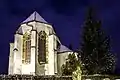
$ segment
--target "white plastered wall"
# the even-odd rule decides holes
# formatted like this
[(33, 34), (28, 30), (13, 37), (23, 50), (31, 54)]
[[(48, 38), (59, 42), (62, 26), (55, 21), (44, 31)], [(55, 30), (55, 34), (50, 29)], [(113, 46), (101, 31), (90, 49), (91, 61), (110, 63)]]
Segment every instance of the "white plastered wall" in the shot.
[(50, 36), (49, 37), (49, 44), (48, 48), (49, 50), (48, 49), (49, 53), (48, 57), (49, 55), (48, 59), (48, 63), (49, 71), (49, 75), (54, 75), (54, 68), (55, 70), (54, 61), (55, 58), (54, 53), (54, 36), (52, 35)]
[(22, 74), (24, 74), (35, 75), (35, 59), (36, 47), (35, 48), (36, 44), (36, 31), (31, 31), (31, 57), (30, 64), (22, 64)]
[[(53, 31), (52, 26), (42, 23), (37, 22), (35, 25), (36, 27), (37, 33), (39, 33), (41, 31), (45, 31), (47, 35), (47, 40), (46, 38), (47, 41), (48, 51), (47, 55), (46, 53), (48, 59), (48, 63), (44, 64), (41, 64), (41, 66), (38, 62), (38, 44), (37, 47), (36, 62), (36, 74), (38, 75), (42, 74), (40, 75), (54, 75), (54, 43), (55, 45), (54, 40), (54, 36), (49, 34), (54, 33), (54, 29)], [(37, 45), (38, 43), (38, 34), (37, 35)], [(43, 73), (44, 74), (41, 73), (42, 71)]]
[(22, 73), (21, 68), (22, 70), (22, 64), (21, 66), (22, 62), (21, 60), (22, 48), (22, 35), (16, 34), (15, 34), (14, 47), (14, 59), (13, 64), (14, 62), (14, 67), (13, 74), (21, 74)]
[[(58, 39), (57, 36), (53, 35), (54, 37), (54, 73), (57, 74), (57, 41)], [(60, 41), (58, 41), (58, 42), (59, 42)]]
[[(36, 56), (35, 63), (36, 61), (35, 66), (35, 73), (38, 75), (49, 75), (48, 70), (48, 63), (44, 64), (39, 64), (38, 59), (38, 39), (39, 35), (38, 35), (40, 31), (45, 31), (47, 35), (47, 39), (46, 40), (48, 40), (49, 30), (46, 25), (43, 25), (43, 23), (36, 22), (35, 26), (37, 31), (37, 38), (36, 51)], [(47, 42), (48, 42), (49, 41), (47, 41)]]
[(36, 36), (36, 31), (32, 31), (31, 34), (31, 68), (32, 68), (31, 72), (34, 76), (35, 74), (35, 60), (36, 56), (35, 58), (36, 50), (36, 40), (37, 34)]
[(9, 63), (8, 74), (13, 74), (13, 70), (14, 66), (13, 67), (14, 63), (13, 65), (14, 56), (14, 52), (13, 51), (14, 47), (14, 43), (10, 43), (10, 50), (9, 59)]
[[(36, 46), (35, 48), (36, 44), (36, 31), (31, 31), (32, 29), (33, 28), (31, 27), (36, 25), (35, 24), (33, 21), (32, 24), (28, 25), (30, 24), (26, 24), (22, 25), (23, 33), (24, 35), (26, 32), (31, 34), (31, 58), (30, 63), (26, 64), (22, 64), (22, 74), (33, 75), (35, 75), (35, 60)], [(22, 42), (22, 44), (23, 44), (23, 43)], [(32, 25), (32, 26), (31, 26), (31, 25)]]

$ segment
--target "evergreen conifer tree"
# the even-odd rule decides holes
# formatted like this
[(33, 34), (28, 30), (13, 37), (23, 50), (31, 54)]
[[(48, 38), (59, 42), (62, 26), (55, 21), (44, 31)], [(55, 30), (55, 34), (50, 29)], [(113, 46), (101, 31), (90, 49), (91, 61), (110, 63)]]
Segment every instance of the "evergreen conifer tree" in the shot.
[(108, 74), (113, 72), (115, 65), (115, 58), (113, 54), (111, 53), (110, 38), (109, 36), (106, 36), (104, 32), (101, 28), (101, 22), (95, 19), (92, 9), (91, 7), (88, 12), (88, 15), (84, 25), (83, 24), (83, 29), (82, 42), (80, 51), (81, 59), (82, 63), (84, 67), (87, 71), (86, 75), (87, 74)]

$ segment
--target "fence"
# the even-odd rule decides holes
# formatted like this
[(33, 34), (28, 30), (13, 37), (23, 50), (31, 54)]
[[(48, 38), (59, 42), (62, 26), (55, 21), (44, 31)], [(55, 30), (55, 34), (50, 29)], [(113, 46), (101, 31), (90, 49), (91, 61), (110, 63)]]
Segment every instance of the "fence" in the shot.
[[(26, 75), (0, 75), (0, 80), (72, 80), (72, 76), (40, 76)], [(82, 75), (82, 80), (120, 80), (120, 76), (112, 75)]]

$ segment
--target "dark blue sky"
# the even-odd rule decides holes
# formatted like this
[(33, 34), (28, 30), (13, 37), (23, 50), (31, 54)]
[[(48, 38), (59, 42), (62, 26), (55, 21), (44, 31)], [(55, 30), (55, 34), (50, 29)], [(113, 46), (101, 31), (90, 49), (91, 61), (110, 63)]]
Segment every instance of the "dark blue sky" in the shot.
[(93, 5), (95, 7), (96, 11), (96, 15), (98, 15), (98, 18), (102, 20), (103, 26), (102, 26), (106, 32), (107, 34), (111, 36), (112, 42), (111, 40), (112, 48), (113, 52), (117, 55), (118, 60), (117, 62), (117, 66), (116, 73), (120, 73), (120, 48), (119, 50), (120, 42), (120, 18), (120, 0), (77, 0), (0, 0), (0, 37), (1, 35), (0, 44), (0, 73), (7, 73), (8, 63), (9, 47), (9, 43), (12, 42), (13, 42), (15, 32), (19, 26), (19, 24), (29, 16), (33, 11), (37, 11), (47, 22), (53, 24), (54, 27), (58, 36), (60, 37), (61, 42), (67, 46), (68, 46), (71, 42), (74, 48), (74, 49), (78, 48), (79, 43), (81, 39), (80, 38), (81, 29), (85, 18), (87, 8), (89, 5)]

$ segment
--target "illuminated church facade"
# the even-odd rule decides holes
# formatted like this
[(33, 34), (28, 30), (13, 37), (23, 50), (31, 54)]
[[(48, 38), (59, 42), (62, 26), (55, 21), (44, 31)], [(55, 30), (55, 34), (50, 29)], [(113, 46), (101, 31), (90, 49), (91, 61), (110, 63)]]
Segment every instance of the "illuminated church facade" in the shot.
[(37, 12), (35, 12), (29, 16), (26, 20), (21, 23), (18, 29), (14, 35), (14, 42), (12, 43), (10, 43), (10, 50), (9, 61), (8, 74), (12, 75), (15, 74), (32, 75), (50, 75), (61, 74), (61, 66), (65, 63), (66, 59), (69, 54), (73, 53), (73, 51), (68, 48), (61, 43), (54, 30), (52, 26), (53, 25), (48, 24)]

